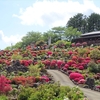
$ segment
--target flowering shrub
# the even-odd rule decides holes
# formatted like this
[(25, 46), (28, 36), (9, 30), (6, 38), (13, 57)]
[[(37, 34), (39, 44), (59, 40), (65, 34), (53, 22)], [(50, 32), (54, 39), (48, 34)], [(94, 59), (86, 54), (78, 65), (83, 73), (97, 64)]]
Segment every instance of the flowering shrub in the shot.
[(45, 82), (49, 82), (49, 77), (45, 76), (47, 75), (42, 75), (44, 76), (41, 76), (41, 80), (44, 80)]
[(82, 44), (83, 46), (87, 46), (87, 42), (83, 42)]
[(76, 47), (81, 46), (83, 45), (80, 43), (76, 43)]
[(72, 80), (76, 78), (79, 78), (84, 79), (84, 76), (82, 74), (74, 72), (72, 72), (69, 76), (70, 79)]
[(83, 70), (85, 68), (82, 66), (77, 67), (80, 69), (78, 70)]
[(57, 61), (56, 60), (52, 60), (50, 63), (50, 68), (55, 68), (56, 67), (56, 63)]
[(86, 80), (84, 79), (80, 79), (78, 82), (78, 84), (85, 84)]
[(60, 68), (61, 68), (61, 66), (64, 62), (61, 60), (57, 60), (57, 67)]
[(47, 51), (47, 55), (50, 56), (54, 53), (51, 51)]
[(75, 43), (72, 43), (71, 46), (74, 47), (76, 46)]
[(34, 81), (35, 83), (35, 78), (30, 76), (28, 77), (20, 76), (18, 76), (12, 79), (12, 83), (21, 84), (25, 86), (28, 85), (30, 86), (33, 85)]
[(4, 76), (1, 75), (0, 78), (0, 93), (6, 93), (12, 90), (12, 88), (10, 84), (11, 81)]

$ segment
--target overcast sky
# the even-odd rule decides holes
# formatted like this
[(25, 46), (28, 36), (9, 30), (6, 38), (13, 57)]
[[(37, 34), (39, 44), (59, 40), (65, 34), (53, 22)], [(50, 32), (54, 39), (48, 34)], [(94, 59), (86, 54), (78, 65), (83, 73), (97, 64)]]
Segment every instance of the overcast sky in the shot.
[(35, 31), (36, 32), (45, 32), (56, 26), (65, 26), (70, 17), (72, 17), (76, 14), (78, 13), (82, 13), (85, 15), (89, 15), (93, 12), (100, 14), (100, 0), (0, 0), (0, 49), (4, 49), (6, 47), (11, 45), (12, 43), (13, 45), (17, 42), (21, 41), (21, 38), (27, 34), (27, 32)]

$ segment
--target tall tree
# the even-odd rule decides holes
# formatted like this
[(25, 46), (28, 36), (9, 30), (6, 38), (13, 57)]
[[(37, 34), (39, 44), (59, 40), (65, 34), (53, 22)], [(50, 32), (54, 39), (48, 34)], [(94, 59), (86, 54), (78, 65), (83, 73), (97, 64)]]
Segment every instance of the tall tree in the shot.
[(95, 31), (99, 31), (100, 29), (100, 15), (95, 13), (92, 13), (88, 18), (88, 32)]
[(95, 31), (99, 31), (100, 29), (100, 15), (95, 13), (93, 13), (89, 16), (87, 18), (87, 16), (80, 13), (78, 13), (78, 14), (70, 18), (66, 25), (67, 27), (71, 27), (72, 25), (73, 28), (77, 28), (79, 32), (80, 31), (83, 33)]
[(83, 30), (81, 29), (85, 27), (81, 24), (83, 24), (84, 15), (82, 13), (78, 13), (78, 14), (70, 18), (69, 21), (68, 21), (66, 26), (69, 27), (73, 26), (71, 27), (76, 28), (79, 30), (77, 31), (81, 31)]

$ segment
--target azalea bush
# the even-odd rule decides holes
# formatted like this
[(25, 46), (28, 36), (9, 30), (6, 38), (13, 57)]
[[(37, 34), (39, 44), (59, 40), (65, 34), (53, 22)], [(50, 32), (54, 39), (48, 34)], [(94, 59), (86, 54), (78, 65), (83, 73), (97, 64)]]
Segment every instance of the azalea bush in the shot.
[(22, 76), (18, 76), (14, 77), (11, 81), (12, 81), (12, 83), (19, 85), (20, 84), (24, 86), (33, 86), (33, 85), (35, 82), (35, 77), (30, 76), (26, 77)]
[(0, 94), (5, 94), (12, 90), (11, 84), (10, 83), (11, 81), (7, 78), (5, 76), (1, 75), (0, 78)]

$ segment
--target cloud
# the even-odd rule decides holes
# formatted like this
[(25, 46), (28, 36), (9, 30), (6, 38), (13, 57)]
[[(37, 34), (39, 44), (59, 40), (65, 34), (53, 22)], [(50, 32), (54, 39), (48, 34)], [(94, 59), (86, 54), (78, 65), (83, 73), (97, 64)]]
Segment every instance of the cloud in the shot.
[(10, 46), (11, 44), (15, 44), (20, 41), (22, 40), (20, 39), (24, 36), (20, 35), (16, 34), (17, 35), (10, 35), (9, 37), (5, 36), (5, 35), (1, 29), (0, 32), (0, 37), (3, 42), (7, 45)]
[(91, 0), (83, 0), (83, 4), (78, 2), (79, 1), (74, 1), (70, 0), (66, 1), (50, 0), (44, 0), (42, 1), (36, 1), (33, 5), (26, 8), (27, 9), (20, 8), (19, 15), (13, 14), (13, 16), (19, 18), (21, 20), (21, 24), (26, 25), (38, 25), (44, 27), (42, 26), (46, 26), (48, 25), (50, 27), (61, 26), (65, 26), (70, 17), (71, 17), (76, 14), (78, 13), (89, 14), (89, 12), (95, 12), (100, 14), (100, 8), (96, 7), (93, 1)]

